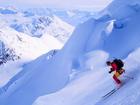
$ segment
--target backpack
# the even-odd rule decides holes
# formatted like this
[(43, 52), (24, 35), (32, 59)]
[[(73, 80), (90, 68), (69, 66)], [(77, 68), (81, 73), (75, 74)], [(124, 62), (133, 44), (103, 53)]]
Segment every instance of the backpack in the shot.
[(113, 62), (117, 65), (118, 69), (118, 70), (122, 68), (124, 66), (124, 62), (120, 59), (114, 59)]

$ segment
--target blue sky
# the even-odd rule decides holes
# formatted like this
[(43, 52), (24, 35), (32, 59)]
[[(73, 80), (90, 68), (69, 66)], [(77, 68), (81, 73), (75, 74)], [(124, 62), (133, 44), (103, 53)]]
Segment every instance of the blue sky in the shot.
[(23, 8), (30, 7), (49, 7), (64, 8), (90, 8), (97, 9), (97, 10), (102, 8), (104, 7), (112, 1), (113, 0), (0, 0), (0, 6), (10, 6), (14, 5), (14, 6)]

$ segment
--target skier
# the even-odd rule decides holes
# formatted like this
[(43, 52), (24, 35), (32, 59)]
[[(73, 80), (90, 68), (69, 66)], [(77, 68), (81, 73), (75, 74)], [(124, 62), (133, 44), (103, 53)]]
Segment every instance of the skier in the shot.
[(118, 87), (120, 87), (122, 82), (121, 81), (118, 77), (123, 73), (126, 71), (122, 68), (124, 65), (123, 61), (119, 59), (115, 59), (111, 62), (112, 61), (108, 61), (106, 62), (107, 66), (110, 66), (111, 67), (109, 73), (115, 72), (114, 73), (113, 78), (117, 84)]

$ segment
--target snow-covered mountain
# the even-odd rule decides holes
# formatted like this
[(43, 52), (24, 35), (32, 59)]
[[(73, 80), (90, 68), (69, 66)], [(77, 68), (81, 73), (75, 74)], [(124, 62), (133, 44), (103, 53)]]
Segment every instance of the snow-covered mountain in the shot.
[(31, 36), (37, 37), (41, 37), (42, 36), (46, 33), (55, 37), (63, 43), (67, 41), (67, 40), (70, 36), (74, 28), (74, 27), (61, 20), (61, 19), (54, 15), (53, 14), (51, 15), (42, 16), (36, 15), (28, 11), (21, 12), (18, 10), (14, 9), (14, 10), (10, 8), (0, 8), (0, 20), (1, 24), (0, 27), (8, 26), (14, 29), (19, 32), (22, 32)]
[(16, 54), (17, 55), (24, 59), (34, 59), (39, 56), (47, 52), (48, 52), (53, 49), (60, 49), (62, 46), (62, 44), (56, 39), (51, 36), (46, 34), (46, 38), (40, 38), (32, 37), (23, 33), (18, 32), (11, 28), (7, 28), (9, 27), (1, 29), (0, 30), (0, 41), (4, 43), (5, 48), (8, 48), (13, 49)]
[[(102, 62), (98, 62), (98, 65), (100, 65), (100, 67), (95, 67), (89, 71), (76, 75), (75, 79), (64, 88), (54, 93), (39, 97), (34, 103), (33, 105), (44, 105), (48, 104), (51, 105), (55, 105), (57, 102), (57, 105), (139, 105), (140, 103), (139, 99), (140, 97), (139, 89), (140, 83), (139, 84), (140, 76), (139, 78), (140, 73), (139, 68), (140, 62), (139, 57), (140, 59), (139, 51), (140, 51), (138, 48), (137, 50), (133, 52), (125, 59), (125, 63), (127, 72), (120, 78), (127, 83), (116, 92), (107, 99), (105, 100), (102, 99), (102, 96), (114, 89), (115, 85), (111, 77), (107, 72), (108, 70), (109, 69), (102, 65), (107, 59), (106, 59), (108, 57), (106, 53), (107, 52), (102, 52), (101, 50), (99, 55), (99, 51), (95, 52), (97, 56), (93, 58), (94, 60), (90, 61), (89, 63), (95, 62), (95, 58), (96, 59), (99, 59), (100, 56), (101, 55), (105, 57), (105, 59), (104, 58), (100, 59), (101, 61)], [(129, 78), (126, 77), (128, 76), (136, 78), (133, 80)]]
[(23, 11), (30, 11), (32, 13), (37, 14), (43, 16), (52, 16), (50, 15), (54, 14), (60, 18), (64, 21), (72, 25), (76, 26), (84, 22), (95, 15), (97, 13), (94, 11), (87, 11), (75, 9), (71, 10), (57, 9), (59, 8), (54, 9), (56, 8), (30, 8), (26, 10)]
[[(97, 66), (91, 65), (91, 71), (85, 72), (77, 76), (71, 83), (61, 90), (55, 93), (40, 97), (33, 105), (47, 105), (45, 104), (54, 105), (57, 103), (57, 105), (138, 105), (140, 104), (139, 97), (140, 99), (139, 86), (140, 86), (139, 79), (140, 72), (139, 71), (140, 60), (139, 59), (140, 56), (139, 51), (140, 44), (139, 42), (140, 38), (139, 34), (139, 30), (138, 28), (140, 23), (139, 19), (140, 11), (140, 4), (139, 0), (130, 0), (129, 2), (126, 0), (116, 0), (108, 6), (105, 10), (101, 12), (99, 18), (92, 19), (83, 24), (79, 27), (77, 27), (72, 36), (70, 42), (66, 44), (65, 48), (72, 46), (77, 42), (76, 37), (79, 38), (78, 40), (81, 46), (77, 46), (75, 47), (83, 50), (81, 52), (78, 50), (77, 53), (81, 54), (84, 62), (89, 64), (98, 60), (101, 55), (104, 55), (103, 61), (99, 62)], [(106, 58), (111, 59), (113, 57), (124, 58), (126, 73), (120, 77), (122, 81), (126, 83), (116, 92), (108, 98), (103, 101), (101, 97), (113, 89), (115, 86), (111, 77), (108, 73), (108, 69), (105, 65), (101, 65), (107, 60)], [(97, 51), (96, 53), (100, 55), (93, 56), (95, 60), (88, 60), (92, 58), (93, 53), (89, 56), (85, 56), (86, 54), (98, 49), (105, 51), (107, 51), (100, 54)], [(82, 29), (85, 29), (87, 34), (81, 32)], [(130, 77), (134, 77), (134, 80), (130, 79)], [(107, 31), (110, 26), (109, 32)], [(88, 29), (84, 28), (88, 26)], [(92, 27), (95, 30), (91, 30)], [(106, 56), (109, 55), (110, 57)]]
[(47, 59), (49, 59), (51, 57), (55, 50), (58, 50), (62, 48), (63, 46), (63, 44), (57, 40), (57, 39), (52, 36), (46, 34), (44, 38), (42, 38), (32, 37), (23, 33), (18, 32), (11, 28), (7, 27), (5, 28), (1, 28), (0, 31), (0, 65), (1, 69), (0, 74), (1, 75), (0, 78), (1, 79), (0, 86), (1, 87), (4, 85), (13, 77), (19, 72), (23, 70), (22, 69), (23, 64), (24, 64), (31, 61), (35, 59), (43, 54), (47, 53)]
[[(140, 13), (140, 0), (114, 0), (110, 5), (93, 18), (92, 18), (81, 24), (75, 29), (72, 35), (64, 47), (47, 60), (49, 54), (44, 54), (28, 64), (24, 65), (22, 71), (17, 74), (6, 83), (0, 90), (0, 104), (5, 105), (57, 105), (120, 105), (140, 105), (140, 100), (139, 102), (140, 94), (139, 90), (140, 84), (139, 82), (140, 78), (140, 73), (139, 69), (140, 61), (140, 56), (139, 27), (140, 23), (139, 19)], [(113, 89), (116, 88), (116, 84), (113, 82), (112, 75), (108, 74), (109, 69), (105, 64), (106, 61), (112, 59), (112, 57), (122, 58), (125, 64), (124, 69), (126, 70), (125, 74), (121, 75), (120, 78), (124, 84), (121, 88), (105, 100), (102, 100), (102, 96), (104, 95)], [(76, 73), (71, 77), (73, 71)], [(129, 78), (134, 76), (134, 79)]]
[[(38, 16), (33, 14), (29, 12), (25, 12), (23, 13), (20, 11), (12, 7), (7, 7), (9, 8), (0, 8), (0, 22), (1, 20), (0, 29), (0, 66), (2, 71), (1, 72), (1, 77), (2, 81), (1, 82), (1, 86), (8, 82), (10, 78), (11, 78), (17, 73), (22, 70), (22, 65), (36, 58), (45, 53), (48, 53), (47, 59), (49, 59), (56, 49), (61, 49), (63, 45), (61, 42), (66, 42), (66, 41), (69, 37), (70, 33), (72, 32), (73, 28), (72, 26), (62, 21), (62, 20), (55, 16)], [(13, 68), (9, 70), (10, 66)], [(37, 35), (41, 35), (40, 37)], [(10, 62), (13, 61), (15, 62)], [(5, 66), (2, 65), (4, 64)]]

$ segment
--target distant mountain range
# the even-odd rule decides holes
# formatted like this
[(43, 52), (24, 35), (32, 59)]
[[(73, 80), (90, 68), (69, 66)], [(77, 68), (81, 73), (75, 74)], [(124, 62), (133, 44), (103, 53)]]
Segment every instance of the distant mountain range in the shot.
[(28, 10), (29, 11), (31, 12), (27, 14), (33, 15), (31, 14), (37, 14), (43, 16), (48, 16), (55, 15), (62, 19), (64, 21), (74, 26), (78, 26), (77, 25), (84, 22), (95, 15), (97, 13), (93, 11), (84, 11), (76, 9), (72, 10), (57, 9), (43, 8), (30, 8), (26, 10), (23, 11), (26, 11), (26, 14)]
[(21, 11), (11, 8), (0, 8), (0, 23), (1, 21), (0, 27), (4, 27), (8, 26), (16, 30), (16, 31), (25, 33), (31, 36), (37, 37), (41, 37), (42, 36), (46, 33), (55, 37), (57, 37), (58, 40), (64, 43), (68, 39), (72, 32), (74, 28), (72, 25), (68, 24), (61, 19), (55, 15), (54, 14), (50, 15), (42, 16), (29, 11), (30, 12), (25, 11)]
[[(9, 58), (6, 58), (6, 60), (9, 59), (9, 60), (13, 59), (14, 60), (18, 58), (31, 58), (31, 59), (35, 58), (44, 53), (53, 49), (62, 47), (62, 45), (58, 44), (59, 43), (60, 42), (64, 44), (68, 39), (72, 33), (76, 25), (77, 25), (85, 21), (90, 18), (91, 18), (94, 13), (94, 12), (81, 11), (77, 10), (63, 10), (44, 8), (32, 8), (24, 10), (20, 10), (13, 7), (2, 8), (1, 6), (0, 11), (0, 53), (4, 53), (0, 55), (1, 56), (6, 56), (7, 53)], [(55, 40), (50, 41), (48, 40), (54, 39), (50, 37), (53, 36)], [(28, 39), (27, 41), (23, 41), (24, 39)], [(40, 47), (38, 43), (42, 45)], [(36, 52), (37, 48), (39, 52)], [(58, 45), (60, 47), (55, 47)], [(36, 40), (35, 36), (36, 37), (38, 38)], [(46, 44), (45, 46), (43, 45)], [(28, 53), (30, 52), (31, 54)]]

